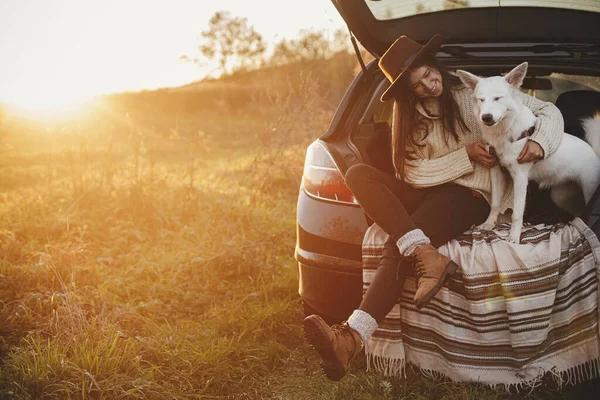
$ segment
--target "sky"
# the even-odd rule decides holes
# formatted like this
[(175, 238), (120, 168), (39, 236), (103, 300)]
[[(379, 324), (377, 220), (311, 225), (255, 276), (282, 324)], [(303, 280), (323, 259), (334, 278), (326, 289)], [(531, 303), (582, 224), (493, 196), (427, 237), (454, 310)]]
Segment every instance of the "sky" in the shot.
[(197, 65), (180, 61), (182, 54), (197, 58), (199, 38), (202, 31), (208, 28), (208, 21), (215, 11), (228, 10), (235, 16), (246, 17), (249, 23), (270, 43), (281, 39), (295, 37), (301, 29), (333, 30), (346, 27), (330, 0), (218, 0), (214, 1), (200, 0), (0, 0), (0, 101), (31, 106), (70, 101), (98, 94), (182, 85), (202, 78), (206, 72)]

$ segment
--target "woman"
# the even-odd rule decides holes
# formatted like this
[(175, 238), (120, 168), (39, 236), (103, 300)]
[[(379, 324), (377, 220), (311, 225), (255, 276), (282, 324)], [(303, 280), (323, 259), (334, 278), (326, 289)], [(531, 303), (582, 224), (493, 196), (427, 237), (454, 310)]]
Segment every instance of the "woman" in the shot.
[[(317, 315), (306, 317), (304, 325), (307, 338), (323, 358), (321, 366), (329, 379), (338, 380), (344, 376), (353, 357), (358, 354), (382, 320), (397, 302), (407, 269), (414, 264), (417, 278), (416, 305), (419, 309), (427, 304), (442, 286), (447, 275), (453, 273), (458, 266), (435, 249), (474, 225), (482, 223), (488, 215), (491, 196), (490, 168), (497, 163), (496, 157), (487, 151), (474, 113), (471, 96), (459, 80), (436, 61), (435, 56), (441, 45), (441, 36), (435, 35), (424, 47), (406, 36), (398, 38), (380, 59), (379, 66), (391, 83), (380, 100), (394, 99), (392, 143), (395, 177), (365, 164), (352, 166), (346, 173), (346, 183), (367, 215), (389, 235), (377, 272), (359, 307), (344, 324), (330, 327)], [(531, 162), (552, 154), (560, 143), (564, 128), (561, 114), (555, 106), (521, 93), (524, 102), (538, 118), (534, 131), (519, 157), (519, 162)], [(503, 201), (502, 213), (512, 205), (512, 193), (507, 193)]]

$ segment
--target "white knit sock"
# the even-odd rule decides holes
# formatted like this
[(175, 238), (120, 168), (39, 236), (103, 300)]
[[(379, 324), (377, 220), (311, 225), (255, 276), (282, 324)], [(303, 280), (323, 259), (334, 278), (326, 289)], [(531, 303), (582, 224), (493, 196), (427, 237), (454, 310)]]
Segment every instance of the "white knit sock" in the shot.
[(378, 325), (376, 321), (371, 315), (364, 311), (360, 310), (354, 310), (354, 311), (348, 320), (348, 326), (358, 332), (361, 338), (363, 347), (369, 339), (374, 332), (378, 327)]
[(421, 229), (415, 229), (408, 232), (399, 239), (396, 243), (399, 249), (400, 253), (404, 256), (410, 256), (414, 251), (417, 246), (425, 244), (431, 244), (430, 240)]

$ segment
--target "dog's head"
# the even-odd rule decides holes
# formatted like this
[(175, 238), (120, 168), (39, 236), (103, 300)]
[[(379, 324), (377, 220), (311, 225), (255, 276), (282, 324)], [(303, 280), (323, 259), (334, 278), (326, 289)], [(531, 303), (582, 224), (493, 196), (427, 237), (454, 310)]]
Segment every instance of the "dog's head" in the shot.
[(506, 114), (516, 108), (516, 104), (514, 99), (511, 94), (512, 88), (519, 88), (522, 84), (527, 72), (528, 63), (524, 62), (516, 67), (503, 77), (497, 76), (482, 78), (463, 70), (457, 70), (457, 74), (463, 83), (474, 96), (477, 109), (477, 113), (480, 120), (485, 126), (493, 126), (500, 122)]

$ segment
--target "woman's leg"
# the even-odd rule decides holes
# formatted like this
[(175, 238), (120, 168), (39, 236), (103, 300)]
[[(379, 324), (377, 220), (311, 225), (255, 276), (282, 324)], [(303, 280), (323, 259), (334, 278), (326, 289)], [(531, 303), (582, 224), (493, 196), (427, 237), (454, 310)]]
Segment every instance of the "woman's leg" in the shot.
[(395, 242), (390, 235), (384, 246), (382, 257), (378, 265), (372, 281), (366, 291), (362, 301), (358, 309), (367, 313), (378, 323), (385, 317), (397, 302), (404, 284), (404, 280), (406, 276), (406, 271), (410, 266), (410, 261), (400, 254)]
[(447, 184), (430, 188), (417, 208), (412, 212), (410, 216), (415, 225), (422, 229), (431, 241), (432, 246), (437, 248), (467, 230), (472, 226), (484, 222), (490, 210), (489, 204), (482, 196), (468, 188), (453, 184)]
[(344, 376), (352, 360), (377, 327), (377, 322), (384, 318), (397, 301), (403, 285), (406, 263), (396, 241), (419, 228), (424, 229), (425, 235), (431, 235), (433, 243), (437, 246), (444, 243), (474, 224), (484, 220), (489, 209), (485, 200), (473, 196), (471, 190), (452, 185), (443, 185), (436, 188), (421, 190), (413, 189), (389, 175), (368, 166), (355, 166), (349, 169), (346, 177), (348, 185), (367, 214), (391, 235), (384, 247), (384, 256), (358, 310), (353, 313), (345, 325), (330, 327), (319, 317), (315, 315), (307, 317), (304, 322), (305, 332), (309, 341), (321, 355), (322, 361), (321, 365), (325, 373), (330, 379), (339, 380)]
[(367, 215), (387, 233), (397, 241), (408, 232), (417, 229), (422, 230), (431, 241), (434, 247), (438, 247), (480, 221), (483, 214), (483, 221), (489, 212), (489, 206), (483, 197), (469, 189), (455, 184), (445, 184), (425, 189), (416, 189), (406, 184), (389, 174), (365, 164), (357, 164), (348, 170), (345, 177), (347, 185)]
[(365, 164), (358, 164), (351, 167), (346, 173), (345, 178), (346, 184), (366, 214), (391, 236), (397, 241), (407, 233), (417, 228), (410, 216), (428, 191), (416, 189), (402, 182), (392, 175)]
[(442, 286), (447, 276), (453, 274), (460, 266), (441, 253), (436, 248), (473, 225), (484, 221), (489, 212), (489, 207), (487, 203), (479, 194), (468, 189), (457, 185), (447, 185), (445, 188), (437, 187), (432, 189), (419, 207), (411, 216), (416, 225), (425, 229), (432, 244), (420, 245), (414, 249), (415, 271), (417, 278), (417, 289), (414, 296), (414, 302), (417, 308), (422, 308), (432, 299)]
[[(359, 353), (363, 345), (378, 326), (372, 315), (379, 319), (383, 318), (387, 313), (386, 309), (388, 304), (394, 304), (397, 299), (404, 273), (399, 267), (399, 261), (402, 257), (395, 240), (416, 229), (409, 215), (406, 205), (411, 209), (415, 208), (422, 194), (421, 191), (408, 187), (394, 177), (367, 165), (357, 165), (350, 168), (346, 174), (346, 183), (365, 212), (387, 232), (391, 234), (387, 244), (382, 264), (378, 269), (374, 282), (367, 291), (367, 308), (355, 311), (346, 323), (329, 327), (322, 318), (316, 315), (307, 316), (304, 321), (304, 330), (309, 343), (315, 348), (322, 358), (321, 366), (328, 379), (339, 380), (344, 376), (352, 359)], [(396, 277), (395, 281), (390, 281), (390, 277)]]
[[(451, 184), (447, 184), (425, 189), (416, 189), (402, 182), (391, 175), (364, 164), (358, 164), (348, 170), (345, 177), (347, 185), (367, 215), (389, 234), (399, 251), (395, 251), (389, 242), (386, 245), (386, 255), (376, 272), (372, 286), (378, 288), (375, 293), (367, 291), (364, 300), (373, 305), (375, 299), (381, 299), (385, 311), (387, 304), (394, 304), (394, 294), (388, 294), (386, 287), (401, 286), (394, 277), (405, 274), (397, 272), (405, 267), (405, 263), (401, 263), (399, 257), (411, 255), (420, 246), (419, 254), (415, 254), (419, 271), (418, 288), (415, 300), (418, 307), (425, 305), (438, 290), (447, 275), (458, 267), (446, 257), (438, 253), (435, 248), (448, 241), (468, 228), (483, 215), (484, 220), (489, 209), (485, 200), (481, 197), (475, 197), (470, 189)], [(357, 312), (350, 320), (351, 325), (355, 325), (368, 334), (375, 325), (374, 320), (363, 313)], [(369, 310), (376, 313), (376, 318), (388, 313), (384, 311), (377, 312), (378, 307), (374, 306)], [(434, 246), (427, 246), (432, 242)]]
[[(489, 206), (485, 199), (474, 195), (470, 189), (450, 184), (428, 189), (424, 195), (419, 205), (410, 216), (415, 225), (422, 230), (431, 240), (432, 245), (437, 248), (465, 231), (471, 227), (484, 221), (489, 213)], [(384, 247), (383, 255), (374, 277), (364, 296), (359, 309), (370, 315), (377, 323), (381, 321), (398, 301), (403, 284), (409, 262), (401, 255), (391, 235)], [(362, 313), (357, 313), (361, 322), (367, 318)], [(368, 325), (367, 321), (360, 325)]]

